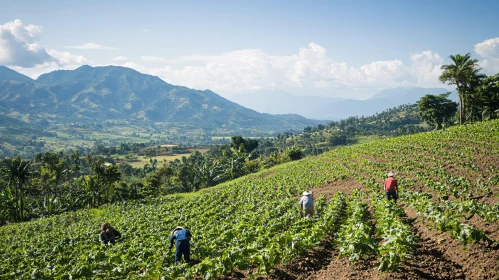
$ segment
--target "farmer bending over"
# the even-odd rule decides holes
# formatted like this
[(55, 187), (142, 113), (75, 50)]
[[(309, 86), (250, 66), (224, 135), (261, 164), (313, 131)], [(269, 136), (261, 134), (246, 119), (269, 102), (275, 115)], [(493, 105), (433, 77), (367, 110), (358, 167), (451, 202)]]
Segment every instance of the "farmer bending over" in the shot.
[(393, 199), (396, 204), (398, 197), (398, 185), (397, 181), (394, 176), (395, 176), (395, 173), (391, 171), (388, 173), (388, 177), (385, 182), (385, 186), (386, 196), (388, 200), (389, 200)]
[(110, 242), (110, 243), (114, 244), (116, 239), (116, 238), (120, 238), (121, 236), (120, 232), (119, 232), (115, 229), (108, 224), (110, 223), (105, 223), (100, 226), (100, 239), (102, 243), (102, 244), (106, 244)]
[(314, 214), (314, 200), (312, 194), (312, 192), (304, 191), (301, 198), (299, 202), (301, 208), (303, 212), (302, 215), (304, 217), (312, 217)]
[(189, 230), (183, 228), (179, 226), (172, 231), (170, 239), (170, 244), (169, 249), (171, 250), (172, 249), (174, 240), (176, 239), (176, 247), (174, 263), (176, 265), (181, 260), (182, 256), (183, 253), (184, 257), (184, 260), (189, 263), (191, 261), (190, 258), (190, 241), (189, 241), (192, 236)]

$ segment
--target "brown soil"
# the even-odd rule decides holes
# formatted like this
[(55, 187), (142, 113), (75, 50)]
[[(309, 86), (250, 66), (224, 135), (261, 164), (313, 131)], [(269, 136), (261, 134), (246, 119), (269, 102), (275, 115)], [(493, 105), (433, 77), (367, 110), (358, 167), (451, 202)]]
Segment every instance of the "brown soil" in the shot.
[(359, 189), (364, 188), (354, 179), (348, 179), (343, 181), (341, 180), (335, 181), (328, 184), (324, 186), (312, 188), (311, 190), (315, 198), (316, 197), (317, 198), (322, 195), (326, 197), (328, 199), (332, 197), (336, 192), (341, 191), (345, 193), (347, 195), (351, 195), (352, 190), (355, 189)]
[(412, 220), (414, 228), (420, 233), (422, 241), (431, 244), (431, 248), (440, 252), (442, 257), (448, 260), (456, 266), (461, 268), (466, 279), (499, 279), (499, 249), (497, 245), (489, 246), (485, 244), (477, 244), (469, 245), (465, 248), (462, 243), (452, 238), (449, 233), (439, 231), (431, 228), (429, 223), (423, 224), (421, 220), (412, 209), (405, 207), (408, 218)]

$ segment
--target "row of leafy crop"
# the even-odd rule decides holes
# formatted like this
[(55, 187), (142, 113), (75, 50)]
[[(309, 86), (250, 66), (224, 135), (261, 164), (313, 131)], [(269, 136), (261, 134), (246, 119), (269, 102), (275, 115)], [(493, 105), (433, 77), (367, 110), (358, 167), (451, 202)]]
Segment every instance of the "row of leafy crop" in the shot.
[(377, 254), (378, 248), (376, 241), (372, 236), (371, 231), (373, 227), (367, 216), (368, 214), (367, 204), (359, 201), (360, 195), (358, 191), (354, 190), (348, 201), (348, 209), (346, 222), (341, 227), (341, 228), (335, 237), (339, 252), (340, 252), (340, 256), (348, 257), (350, 261), (355, 262), (359, 260), (362, 256), (370, 254)]
[[(412, 180), (403, 180), (401, 186), (400, 196), (413, 208), (424, 217), (434, 223), (438, 229), (449, 232), (455, 238), (466, 244), (470, 242), (485, 241), (489, 241), (484, 232), (459, 221), (459, 219), (462, 215), (453, 208), (449, 208), (441, 205), (436, 205), (429, 199), (427, 194), (411, 192), (403, 187), (412, 187)], [(343, 159), (336, 159), (340, 161), (344, 167), (349, 170), (351, 176), (355, 177), (360, 183), (371, 187), (381, 192), (383, 188), (373, 178), (383, 178), (386, 172), (386, 167), (381, 167), (382, 163), (370, 164), (367, 161), (366, 164), (361, 166), (353, 161), (348, 161), (349, 158), (355, 158), (353, 153), (348, 157), (343, 155)], [(344, 149), (343, 152), (349, 153), (348, 149)]]
[[(267, 272), (279, 262), (290, 259), (315, 244), (327, 233), (331, 233), (340, 221), (336, 213), (340, 211), (344, 195), (337, 195), (331, 204), (319, 199), (317, 203), (317, 220), (311, 221), (301, 218), (295, 197), (305, 189), (339, 179), (342, 174), (312, 158), (299, 163), (294, 162), (267, 172), (241, 178), (204, 192), (197, 196), (185, 196), (178, 195), (155, 199), (109, 205), (96, 210), (69, 213), (47, 219), (11, 225), (0, 229), (0, 257), (5, 260), (0, 265), (0, 278), (20, 278), (57, 279), (78, 278), (135, 277), (160, 278), (190, 277), (202, 274), (206, 279), (229, 273), (234, 267), (245, 268), (256, 264), (260, 273)], [(190, 228), (194, 236), (192, 242), (192, 256), (201, 262), (191, 267), (185, 265), (173, 266), (173, 253), (168, 250), (169, 233), (177, 224)], [(98, 240), (98, 225), (106, 220), (122, 232), (124, 240), (112, 246), (101, 246)]]
[[(465, 212), (478, 215), (487, 221), (497, 221), (499, 217), (499, 204), (491, 205), (477, 202), (470, 198), (478, 194), (489, 195), (492, 187), (499, 185), (499, 177), (496, 173), (496, 167), (488, 166), (488, 173), (492, 175), (486, 180), (481, 179), (482, 175), (474, 164), (471, 155), (465, 155), (466, 159), (470, 157), (468, 166), (470, 174), (476, 174), (477, 179), (475, 184), (462, 177), (456, 177), (448, 174), (442, 166), (455, 162), (462, 162), (457, 158), (449, 158), (445, 160), (427, 155), (433, 153), (463, 155), (454, 151), (447, 151), (442, 148), (446, 146), (454, 147), (459, 145), (455, 143), (456, 140), (466, 140), (463, 135), (456, 134), (455, 132), (462, 132), (465, 136), (468, 129), (476, 130), (481, 129), (480, 135), (484, 138), (489, 139), (489, 146), (494, 143), (492, 139), (497, 139), (497, 135), (491, 135), (486, 132), (493, 133), (497, 131), (497, 121), (489, 124), (473, 125), (453, 130), (454, 142), (444, 145), (435, 141), (441, 135), (447, 135), (439, 132), (409, 136), (410, 140), (405, 142), (406, 138), (392, 139), (381, 145), (375, 147), (371, 145), (368, 149), (356, 150), (353, 157), (364, 165), (374, 165), (380, 169), (401, 171), (405, 175), (412, 177), (425, 186), (436, 191), (443, 197), (451, 195), (463, 201), (445, 202), (461, 213)], [(434, 150), (424, 148), (425, 154), (413, 143), (422, 143), (426, 146), (433, 147)], [(373, 161), (363, 158), (361, 154), (366, 154), (381, 160)], [(493, 155), (499, 156), (499, 153)]]
[[(350, 160), (349, 159), (355, 158), (355, 153), (349, 152), (348, 149), (342, 149), (343, 152), (349, 153), (348, 156), (344, 154), (339, 156), (336, 160), (340, 161), (344, 168), (350, 172), (350, 176), (355, 177), (359, 175), (357, 178), (358, 181), (365, 184), (367, 183), (376, 184), (379, 191), (382, 189), (372, 178), (382, 178), (385, 176), (386, 170), (388, 170), (386, 166), (383, 166), (383, 163), (365, 162), (365, 165), (361, 166)], [(449, 216), (449, 213), (452, 213), (451, 209), (443, 210), (445, 209), (439, 209), (441, 215)], [(453, 236), (458, 236), (461, 230), (458, 228), (455, 229), (456, 234)], [(402, 180), (410, 184), (413, 182), (410, 180)], [(457, 222), (457, 217), (453, 217), (453, 221)], [(339, 155), (336, 152), (335, 156)], [(366, 175), (366, 173), (369, 174), (371, 175)]]
[[(368, 189), (366, 194), (373, 207), (374, 217), (376, 221), (375, 227), (377, 236), (381, 237), (383, 241), (376, 251), (380, 257), (380, 261), (378, 269), (381, 271), (396, 271), (406, 256), (412, 253), (418, 241), (416, 236), (412, 232), (411, 227), (402, 220), (405, 215), (404, 210), (399, 206), (387, 200), (380, 191), (378, 183), (372, 178), (367, 180), (359, 174), (351, 161), (346, 162), (339, 159), (335, 159), (336, 166), (347, 176), (354, 178)], [(365, 238), (366, 242), (365, 248), (372, 248), (372, 240)], [(359, 195), (354, 192), (350, 199), (352, 200)]]
[(423, 215), (423, 217), (433, 222), (437, 229), (448, 232), (452, 235), (452, 237), (459, 240), (464, 244), (472, 243), (480, 241), (485, 241), (490, 242), (491, 240), (486, 236), (484, 232), (459, 221), (459, 212), (452, 211), (444, 206), (437, 205), (429, 199), (428, 194), (406, 191), (401, 193), (401, 198), (405, 200), (412, 208), (416, 209), (419, 214)]
[(467, 159), (467, 161), (458, 159), (444, 159), (415, 152), (413, 149), (405, 150), (403, 145), (398, 146), (394, 144), (389, 150), (383, 149), (370, 150), (368, 155), (385, 160), (389, 160), (394, 168), (417, 170), (421, 170), (423, 175), (433, 179), (438, 178), (438, 180), (446, 184), (444, 191), (455, 189), (460, 192), (452, 191), (451, 194), (455, 193), (459, 195), (464, 193), (469, 194), (473, 191), (484, 194), (490, 192), (491, 186), (486, 182), (481, 181), (474, 186), (467, 178), (453, 176), (447, 173), (443, 167), (448, 163), (452, 163), (456, 162), (461, 164), (465, 168), (469, 169), (469, 173), (476, 173), (479, 169), (472, 159)]
[[(365, 256), (372, 255), (378, 256), (380, 261), (378, 267), (379, 271), (396, 271), (405, 258), (413, 252), (418, 240), (416, 236), (412, 233), (410, 226), (403, 222), (402, 218), (405, 214), (403, 210), (392, 202), (387, 201), (381, 194), (373, 189), (366, 193), (362, 193), (357, 190), (353, 190), (352, 194), (348, 199), (348, 216), (346, 221), (342, 226), (336, 236), (336, 243), (341, 256), (348, 257), (350, 261), (355, 262)], [(376, 223), (372, 224), (368, 216), (368, 204), (361, 201), (361, 198), (369, 198), (373, 207), (374, 216)], [(382, 238), (382, 242), (378, 244), (373, 234)]]
[(415, 157), (419, 159), (418, 161), (403, 155), (392, 157), (392, 161), (388, 164), (381, 162), (375, 162), (364, 159), (356, 155), (356, 159), (366, 165), (376, 165), (379, 167), (387, 167), (393, 170), (403, 171), (405, 174), (415, 178), (420, 181), (423, 185), (427, 186), (438, 192), (442, 195), (452, 195), (456, 198), (468, 199), (472, 197), (476, 194), (486, 194), (490, 193), (492, 182), (485, 182), (481, 180), (477, 180), (477, 184), (473, 185), (470, 181), (462, 177), (457, 177), (450, 175), (441, 167), (432, 166), (428, 161), (424, 161), (424, 157)]
[(399, 266), (407, 255), (412, 254), (418, 242), (418, 238), (413, 233), (410, 226), (402, 220), (405, 215), (404, 210), (399, 206), (386, 199), (379, 191), (377, 183), (372, 179), (368, 181), (358, 178), (365, 186), (369, 187), (370, 198), (374, 211), (374, 216), (376, 219), (376, 233), (383, 238), (383, 242), (379, 249), (379, 253), (381, 257), (379, 268), (382, 271), (393, 271), (397, 270)]
[[(385, 170), (389, 169), (398, 170), (403, 170), (405, 174), (415, 178), (424, 185), (434, 190), (443, 196), (451, 194), (456, 198), (461, 198), (461, 201), (445, 201), (446, 205), (447, 211), (455, 211), (459, 213), (465, 213), (476, 214), (484, 219), (485, 221), (492, 222), (499, 220), (499, 202), (492, 206), (485, 203), (481, 203), (474, 199), (470, 199), (473, 195), (471, 183), (467, 180), (463, 178), (458, 178), (448, 175), (440, 168), (426, 168), (428, 165), (423, 161), (408, 160), (403, 156), (393, 159), (403, 161), (403, 164), (392, 162), (388, 164), (381, 162), (375, 162), (361, 158), (355, 155), (356, 160), (362, 163), (367, 167), (370, 166), (379, 170)], [(473, 190), (478, 189), (479, 192), (484, 193), (490, 192), (490, 185), (495, 184), (493, 181), (489, 184), (478, 180), (476, 186)], [(440, 178), (445, 182), (443, 183), (435, 180), (435, 178)], [(420, 171), (422, 168), (425, 172)]]

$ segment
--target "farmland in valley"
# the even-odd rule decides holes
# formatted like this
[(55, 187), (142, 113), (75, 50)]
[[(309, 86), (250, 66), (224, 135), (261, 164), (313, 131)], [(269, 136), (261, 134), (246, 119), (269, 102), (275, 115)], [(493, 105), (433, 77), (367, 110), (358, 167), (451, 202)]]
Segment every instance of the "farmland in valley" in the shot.
[[(164, 164), (170, 161), (173, 161), (177, 159), (180, 160), (184, 157), (188, 157), (194, 152), (198, 150), (201, 154), (209, 150), (206, 148), (188, 148), (185, 153), (177, 153), (173, 154), (169, 153), (159, 154), (152, 156), (116, 156), (116, 162), (121, 163), (127, 163), (136, 168), (141, 168), (147, 164), (151, 164), (151, 160), (156, 160), (160, 164)], [(162, 146), (167, 146), (166, 144)]]
[[(223, 276), (229, 279), (248, 277), (253, 273), (272, 278), (297, 278), (326, 279), (339, 278), (360, 279), (380, 277), (401, 279), (433, 278), (454, 279), (458, 278), (495, 279), (499, 277), (499, 120), (379, 141), (336, 149), (322, 155), (292, 162), (188, 195), (174, 195), (145, 200), (124, 202), (0, 228), (0, 258), (0, 278), (15, 279), (126, 278), (137, 278), (164, 279), (202, 277), (208, 279)], [(193, 231), (192, 254), (197, 263), (191, 266), (184, 264), (173, 267), (173, 253), (168, 250), (169, 233), (176, 225), (183, 225)], [(400, 202), (396, 205), (384, 200), (382, 183), (388, 170), (395, 170), (400, 186)], [(124, 239), (113, 246), (102, 246), (98, 240), (98, 225), (106, 220), (122, 232)], [(311, 188), (316, 198), (316, 217), (302, 220), (297, 203), (300, 193)], [(323, 252), (320, 257), (313, 253), (319, 250)]]

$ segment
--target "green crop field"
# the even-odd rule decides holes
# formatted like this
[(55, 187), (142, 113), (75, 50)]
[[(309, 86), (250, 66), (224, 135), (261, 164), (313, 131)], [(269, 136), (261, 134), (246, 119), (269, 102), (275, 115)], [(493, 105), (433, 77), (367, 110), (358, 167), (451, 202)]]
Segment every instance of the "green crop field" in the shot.
[[(499, 120), (438, 131), (382, 140), (336, 149), (317, 157), (309, 157), (228, 182), (195, 194), (175, 195), (139, 201), (130, 201), (29, 222), (0, 227), (0, 279), (72, 279), (76, 278), (119, 279), (126, 278), (167, 279), (202, 277), (210, 279), (239, 270), (259, 274), (271, 273), (273, 268), (296, 258), (318, 245), (328, 236), (332, 238), (337, 255), (353, 263), (343, 269), (354, 269), (360, 261), (370, 259), (363, 271), (374, 277), (386, 278), (391, 273), (399, 273), (399, 278), (438, 278), (439, 275), (421, 273), (426, 268), (416, 263), (424, 263), (430, 273), (445, 272), (447, 278), (497, 279), (499, 268), (498, 232), (499, 208)], [(173, 266), (173, 253), (168, 250), (169, 233), (177, 224), (188, 228), (193, 232), (192, 257), (200, 262), (191, 266), (187, 264)], [(316, 197), (316, 216), (312, 219), (302, 219), (297, 204), (300, 193), (312, 188), (320, 193), (321, 189), (333, 190), (333, 195)], [(401, 202), (396, 205), (384, 199), (382, 183), (388, 170), (395, 170), (399, 181)], [(114, 245), (100, 245), (98, 238), (99, 223), (109, 222), (123, 233), (123, 240)], [(471, 260), (478, 265), (466, 265)]]
[[(204, 148), (190, 148), (187, 153), (178, 154), (158, 155), (150, 157), (146, 156), (132, 156), (131, 158), (127, 158), (127, 156), (123, 155), (116, 156), (118, 162), (124, 162), (129, 164), (136, 168), (142, 167), (146, 165), (151, 163), (150, 160), (157, 160), (159, 164), (179, 159), (179, 160), (183, 157), (189, 157), (193, 152), (198, 151), (202, 153), (206, 152), (210, 149)], [(169, 145), (165, 144), (160, 146), (167, 147), (177, 146), (175, 145)]]
[[(176, 160), (174, 159), (180, 159), (183, 157), (187, 157), (192, 153), (188, 153), (184, 154), (164, 155), (152, 157), (152, 159), (155, 159), (160, 163)], [(140, 156), (136, 158), (139, 161), (132, 161), (128, 163), (132, 165), (134, 168), (142, 167), (147, 164), (150, 164), (149, 159), (151, 158), (144, 156)]]

